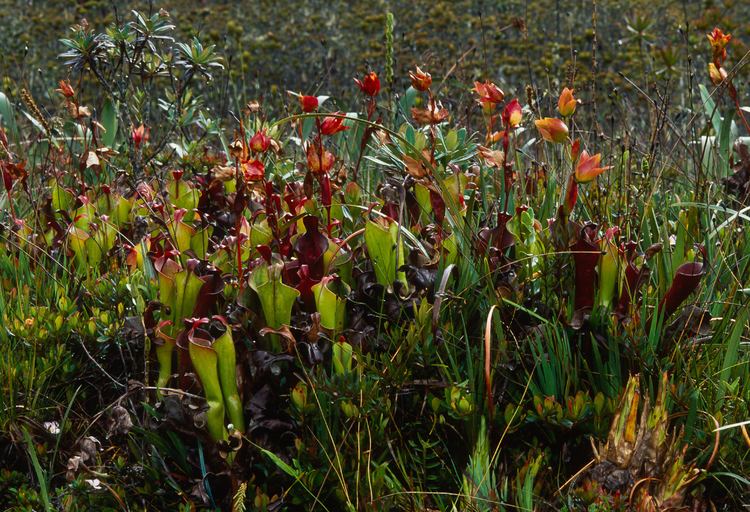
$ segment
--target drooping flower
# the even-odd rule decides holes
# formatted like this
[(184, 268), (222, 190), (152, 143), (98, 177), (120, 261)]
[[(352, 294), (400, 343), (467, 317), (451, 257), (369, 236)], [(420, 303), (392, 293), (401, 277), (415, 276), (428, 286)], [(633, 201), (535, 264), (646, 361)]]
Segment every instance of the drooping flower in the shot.
[(500, 130), (502, 131), (497, 131), (493, 132), (487, 136), (487, 143), (489, 144), (496, 143), (504, 138), (508, 135), (505, 130)]
[(515, 128), (521, 124), (522, 118), (522, 108), (518, 100), (514, 98), (513, 100), (508, 103), (503, 111), (502, 118), (505, 125), (510, 128)]
[(576, 181), (580, 183), (587, 183), (595, 179), (599, 175), (612, 167), (610, 166), (600, 167), (601, 154), (589, 155), (587, 151), (583, 150), (576, 166), (575, 173)]
[(404, 169), (406, 173), (413, 177), (418, 179), (423, 178), (431, 173), (431, 169), (435, 167), (436, 163), (429, 149), (426, 148), (421, 151), (421, 158), (413, 158), (410, 156), (405, 154), (402, 158), (404, 163)]
[(251, 182), (255, 181), (259, 181), (263, 179), (265, 175), (265, 168), (263, 162), (257, 159), (253, 159), (242, 163), (242, 167), (243, 173), (245, 180)]
[(430, 73), (425, 72), (417, 66), (415, 71), (409, 71), (409, 74), (412, 86), (415, 89), (422, 92), (427, 91), (430, 87), (432, 83), (432, 79)]
[(303, 112), (308, 113), (313, 112), (317, 109), (319, 105), (319, 101), (316, 96), (302, 95), (299, 98), (300, 104), (302, 108)]
[(723, 63), (727, 56), (726, 48), (732, 38), (731, 34), (725, 34), (722, 30), (717, 27), (715, 27), (711, 33), (707, 34), (713, 53), (713, 60), (716, 65), (719, 66)]
[(356, 83), (362, 92), (371, 97), (375, 96), (379, 93), (381, 85), (378, 76), (374, 71), (370, 71), (370, 72), (366, 74), (362, 80), (354, 78), (355, 83)]
[(485, 146), (479, 145), (477, 147), (479, 155), (485, 162), (488, 166), (498, 168), (498, 169), (502, 168), (505, 162), (505, 155), (503, 151), (499, 150), (494, 150)]
[(308, 168), (315, 174), (320, 174), (329, 171), (332, 167), (335, 161), (334, 155), (318, 144), (310, 144), (307, 149), (307, 158)]
[(71, 117), (75, 119), (80, 119), (91, 116), (91, 110), (86, 106), (77, 105), (76, 103), (70, 101), (66, 103), (68, 111)]
[(18, 163), (14, 163), (7, 161), (2, 161), (0, 164), (0, 169), (4, 186), (9, 195), (14, 184), (19, 180), (22, 184), (27, 178), (28, 174), (25, 168), (26, 162), (22, 161)]
[(571, 145), (571, 160), (572, 162), (576, 162), (580, 154), (580, 139), (576, 139)]
[(724, 68), (725, 67), (717, 67), (715, 63), (712, 62), (708, 64), (708, 68), (709, 76), (713, 84), (717, 86), (721, 84), (729, 76)]
[(245, 140), (236, 139), (230, 143), (228, 148), (231, 156), (238, 160), (247, 160), (249, 151), (247, 150), (247, 146), (244, 141)]
[(487, 81), (483, 83), (477, 81), (473, 82), (475, 86), (473, 90), (476, 92), (479, 97), (478, 102), (481, 104), (488, 103), (497, 104), (502, 102), (504, 98), (504, 93), (497, 85), (491, 82)]
[(320, 126), (320, 130), (323, 135), (329, 136), (349, 129), (349, 127), (343, 125), (344, 119), (343, 117), (337, 117), (344, 114), (341, 112), (335, 112), (336, 116), (331, 116), (325, 117), (323, 121)]
[(558, 110), (563, 117), (568, 117), (572, 116), (575, 112), (577, 105), (578, 101), (574, 98), (573, 94), (574, 90), (565, 87), (561, 93), (559, 97), (558, 104)]
[(266, 152), (269, 148), (271, 143), (270, 139), (266, 134), (265, 130), (261, 130), (256, 132), (250, 140), (249, 146), (253, 151), (257, 153), (261, 153)]
[(68, 80), (59, 80), (59, 88), (55, 90), (64, 96), (67, 98), (71, 98), (75, 96), (75, 92)]
[(543, 118), (534, 122), (541, 135), (546, 141), (559, 144), (565, 142), (568, 138), (568, 128), (565, 122), (557, 118)]
[(571, 214), (577, 202), (578, 194), (578, 183), (575, 178), (575, 175), (571, 174), (567, 184), (565, 196), (562, 207), (562, 213), (566, 218)]
[(415, 108), (411, 109), (413, 119), (419, 124), (424, 125), (435, 125), (447, 120), (450, 114), (448, 110), (444, 108), (438, 103), (431, 103), (428, 107), (423, 109)]

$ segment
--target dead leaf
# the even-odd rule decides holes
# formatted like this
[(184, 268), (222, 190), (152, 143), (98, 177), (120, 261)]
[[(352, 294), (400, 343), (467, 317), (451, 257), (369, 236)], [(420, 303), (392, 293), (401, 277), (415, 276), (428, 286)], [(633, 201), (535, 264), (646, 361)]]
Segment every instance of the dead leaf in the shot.
[(95, 151), (89, 151), (88, 154), (86, 162), (86, 168), (99, 167), (101, 167), (100, 160)]

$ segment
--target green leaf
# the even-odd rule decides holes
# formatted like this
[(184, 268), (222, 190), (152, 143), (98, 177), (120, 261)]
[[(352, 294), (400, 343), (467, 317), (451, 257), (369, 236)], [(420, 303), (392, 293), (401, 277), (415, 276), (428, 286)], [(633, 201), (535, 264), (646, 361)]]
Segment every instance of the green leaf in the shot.
[(0, 125), (6, 128), (12, 140), (17, 142), (19, 138), (18, 128), (17, 127), (14, 110), (12, 104), (8, 98), (4, 93), (0, 92)]
[(390, 286), (397, 278), (405, 283), (405, 277), (403, 272), (396, 272), (404, 263), (404, 251), (401, 243), (397, 244), (398, 238), (398, 224), (393, 221), (386, 227), (376, 221), (368, 221), (365, 227), (365, 242), (374, 270), (378, 283), (386, 287)]
[(206, 414), (206, 424), (210, 435), (216, 441), (227, 438), (227, 432), (225, 426), (225, 405), (218, 371), (218, 355), (214, 349), (190, 342), (188, 348), (192, 364), (201, 382), (208, 407)]
[(250, 286), (255, 291), (259, 298), (267, 326), (273, 329), (278, 329), (283, 325), (289, 325), (291, 321), (291, 312), (296, 299), (300, 294), (296, 289), (281, 283), (280, 266), (270, 265), (261, 265), (254, 270), (250, 280)]
[(458, 132), (454, 129), (449, 131), (444, 141), (446, 149), (451, 152), (455, 150), (458, 146)]
[[(739, 357), (739, 350), (740, 342), (744, 328), (748, 318), (748, 310), (743, 307), (735, 320), (735, 324), (727, 341), (723, 363), (719, 375), (720, 381), (728, 383), (733, 376), (738, 376), (739, 374), (737, 365)], [(720, 386), (719, 393), (722, 393), (723, 387)]]
[(731, 152), (733, 144), (732, 129), (732, 123), (734, 112), (730, 110), (724, 117), (721, 124), (720, 132), (718, 133), (719, 143), (719, 154), (722, 161), (721, 164), (721, 168), (720, 177), (725, 177), (729, 175), (730, 166), (729, 161), (731, 156)]
[(351, 372), (353, 348), (350, 344), (344, 341), (340, 341), (333, 344), (333, 350), (332, 360), (333, 370), (336, 375), (345, 375)]
[(101, 117), (101, 123), (105, 130), (102, 140), (105, 146), (110, 148), (114, 148), (118, 127), (117, 110), (114, 104), (111, 100), (106, 100), (103, 107)]
[(269, 457), (274, 464), (291, 477), (297, 479), (301, 478), (302, 474), (301, 472), (293, 468), (286, 463), (275, 454), (272, 452), (261, 447), (256, 445), (262, 453)]
[(53, 510), (49, 496), (48, 488), (49, 484), (46, 473), (42, 468), (37, 457), (36, 448), (27, 429), (24, 427), (23, 432), (24, 440), (27, 446), (27, 450), (31, 459), (35, 474), (37, 478), (40, 490), (40, 493), (45, 510), (49, 511)]
[(28, 113), (24, 111), (21, 111), (24, 115), (40, 133), (45, 134), (46, 134), (46, 130), (42, 124), (34, 117)]
[(404, 116), (409, 117), (412, 106), (413, 107), (417, 97), (417, 91), (413, 87), (409, 87), (401, 99), (399, 103), (399, 109)]
[(245, 432), (245, 424), (242, 404), (237, 387), (236, 358), (234, 343), (231, 333), (231, 329), (227, 329), (220, 337), (215, 340), (212, 347), (217, 355), (218, 374), (227, 417), (234, 427), (241, 432)]
[(324, 280), (311, 287), (314, 295), (317, 310), (320, 314), (320, 323), (325, 328), (339, 333), (344, 327), (346, 310), (346, 295), (348, 295), (349, 290), (347, 285), (340, 281), (327, 281), (325, 277)]
[(721, 132), (721, 118), (717, 107), (706, 87), (702, 84), (699, 84), (700, 93), (706, 115), (710, 120), (717, 135)]

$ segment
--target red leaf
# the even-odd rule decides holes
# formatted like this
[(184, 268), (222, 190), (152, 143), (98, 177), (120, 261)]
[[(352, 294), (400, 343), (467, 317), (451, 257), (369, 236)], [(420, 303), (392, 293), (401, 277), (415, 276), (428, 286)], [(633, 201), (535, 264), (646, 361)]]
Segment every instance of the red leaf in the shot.
[(704, 273), (704, 264), (700, 262), (689, 262), (681, 265), (677, 270), (671, 286), (663, 298), (658, 307), (657, 314), (662, 313), (665, 321), (687, 298), (697, 287)]
[(323, 254), (327, 251), (329, 244), (328, 239), (320, 233), (318, 226), (319, 220), (316, 216), (308, 215), (303, 220), (306, 232), (298, 237), (294, 245), (294, 249), (302, 265), (308, 266), (310, 270), (310, 276), (314, 279), (320, 279), (323, 274)]
[(596, 233), (596, 224), (589, 224), (581, 230), (579, 241), (571, 247), (575, 263), (575, 298), (574, 307), (576, 312), (592, 309), (594, 304), (594, 294), (597, 281), (596, 268), (601, 252), (598, 245), (593, 239)]

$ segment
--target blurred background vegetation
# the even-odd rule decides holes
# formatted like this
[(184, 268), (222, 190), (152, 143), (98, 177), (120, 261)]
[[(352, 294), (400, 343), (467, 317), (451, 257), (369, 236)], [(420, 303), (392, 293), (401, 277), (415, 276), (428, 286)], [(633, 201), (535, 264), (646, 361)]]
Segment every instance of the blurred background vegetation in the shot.
[[(717, 24), (735, 35), (731, 53), (738, 58), (748, 50), (742, 41), (750, 41), (749, 3), (738, 1), (638, 0), (625, 2), (609, 0), (461, 1), (314, 0), (305, 2), (258, 0), (244, 2), (168, 0), (158, 2), (90, 0), (70, 1), (0, 0), (0, 74), (3, 78), (2, 89), (13, 96), (25, 85), (37, 99), (51, 94), (61, 76), (59, 55), (63, 50), (58, 39), (84, 17), (99, 32), (134, 8), (143, 12), (168, 10), (177, 28), (177, 37), (183, 40), (197, 34), (205, 44), (215, 44), (229, 70), (206, 92), (227, 110), (241, 107), (230, 103), (261, 97), (279, 109), (287, 89), (330, 95), (349, 106), (356, 90), (350, 78), (372, 68), (384, 76), (384, 31), (386, 12), (395, 14), (393, 83), (384, 82), (387, 92), (401, 92), (408, 86), (408, 70), (417, 64), (429, 69), (452, 102), (469, 105), (467, 84), (476, 79), (491, 78), (509, 93), (522, 96), (528, 83), (539, 91), (558, 91), (562, 81), (595, 94), (588, 97), (605, 111), (608, 104), (596, 95), (637, 108), (656, 85), (685, 80), (687, 65), (703, 74), (707, 32)], [(749, 77), (747, 67), (734, 79), (738, 89), (744, 90)]]

